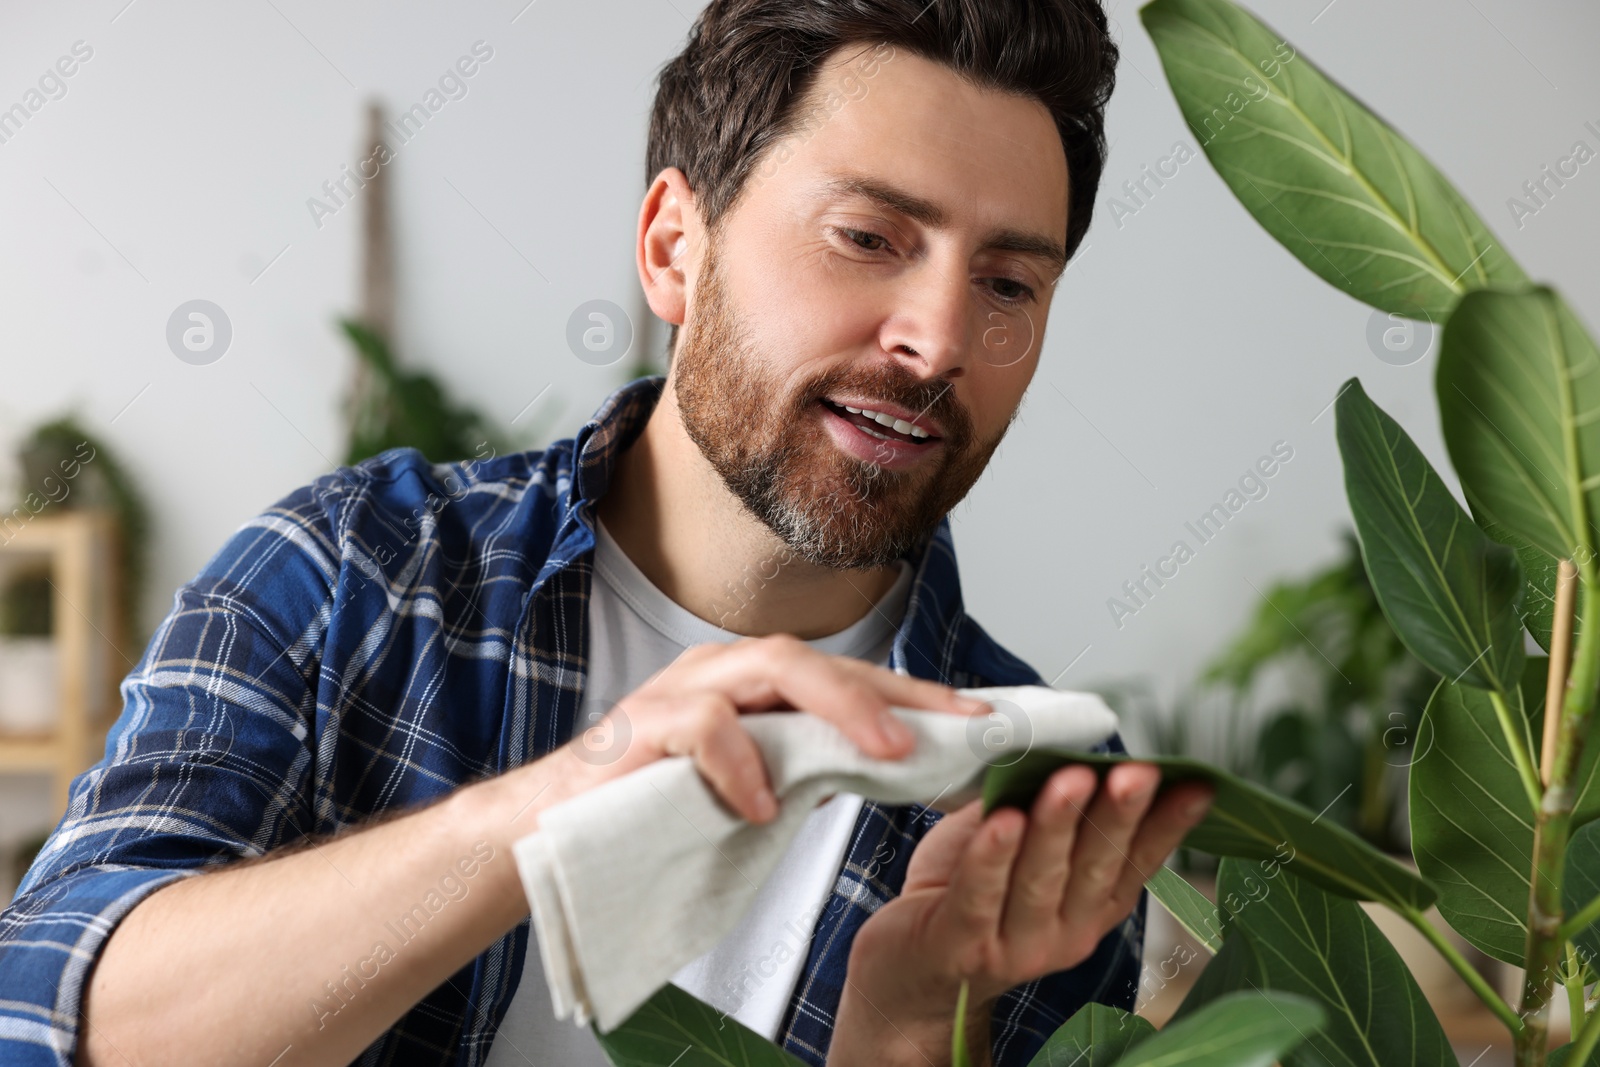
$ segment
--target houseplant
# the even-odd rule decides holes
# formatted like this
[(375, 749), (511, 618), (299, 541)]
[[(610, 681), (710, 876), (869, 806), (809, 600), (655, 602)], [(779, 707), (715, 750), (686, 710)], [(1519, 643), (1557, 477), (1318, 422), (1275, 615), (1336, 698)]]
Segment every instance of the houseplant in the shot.
[[(1168, 870), (1151, 879), (1151, 892), (1214, 953), (1166, 1031), (1099, 1005), (1082, 1010), (1053, 1036), (1034, 1064), (1350, 1065), (1455, 1064), (1445, 1034), (1405, 965), (1357, 902), (1378, 902), (1417, 928), (1509, 1031), (1518, 1067), (1583, 1067), (1600, 1041), (1600, 1016), (1589, 1000), (1600, 930), (1600, 739), (1587, 743), (1600, 668), (1595, 519), (1600, 506), (1600, 350), (1554, 289), (1532, 284), (1448, 181), (1404, 139), (1267, 27), (1229, 0), (1156, 0), (1141, 10), (1187, 124), (1240, 202), (1282, 245), (1326, 281), (1383, 312), (1442, 325), (1436, 387), (1447, 450), (1470, 509), (1459, 504), (1410, 437), (1351, 380), (1335, 394), (1337, 436), (1364, 566), (1384, 616), (1416, 659), (1441, 676), (1422, 719), (1408, 785), (1414, 870), (1301, 806), (1196, 760), (1157, 759), (1167, 780), (1205, 778), (1217, 787), (1211, 812), (1184, 844), (1222, 857), (1216, 908)], [(603, 1042), (617, 1063), (795, 1063), (791, 1057), (669, 986)], [(1118, 758), (1038, 750), (987, 775), (985, 804), (1027, 804), (1053, 769), (1072, 761), (1104, 768)], [(1488, 985), (1424, 914), (1434, 903), (1454, 930), (1478, 950), (1527, 970), (1515, 1008)], [(1574, 1041), (1550, 1050), (1550, 1003), (1564, 994), (1572, 1013)], [(1550, 655), (1525, 655), (1526, 630)], [(967, 1061), (959, 1026), (952, 1059)]]
[(1274, 682), (1289, 684), (1290, 700), (1267, 707), (1256, 743), (1246, 750), (1246, 776), (1349, 828), (1383, 851), (1405, 852), (1404, 829), (1398, 817), (1421, 712), (1439, 679), (1406, 648), (1384, 615), (1366, 572), (1357, 540), (1347, 530), (1340, 558), (1303, 579), (1282, 581), (1269, 588), (1251, 621), (1202, 672), (1202, 684), (1223, 686), (1247, 698)]

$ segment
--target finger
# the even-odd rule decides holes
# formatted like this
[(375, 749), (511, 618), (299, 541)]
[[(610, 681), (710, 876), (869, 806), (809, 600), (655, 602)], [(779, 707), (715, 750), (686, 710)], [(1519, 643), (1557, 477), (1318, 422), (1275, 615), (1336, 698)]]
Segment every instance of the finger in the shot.
[(881, 666), (856, 660), (845, 660), (846, 668), (864, 673), (872, 685), (895, 706), (911, 709), (935, 711), (969, 716), (984, 710), (989, 706), (980, 699), (965, 695), (956, 689), (943, 684), (898, 673)]
[(1029, 827), (1013, 872), (1000, 932), (1002, 940), (1015, 946), (1037, 942), (1053, 933), (1059, 925), (1064, 894), (1068, 883), (1072, 856), (1083, 813), (1096, 789), (1096, 774), (1084, 765), (1064, 767), (1051, 776), (1036, 798)]
[(950, 880), (949, 889), (940, 905), (936, 923), (937, 935), (959, 959), (962, 947), (997, 939), (1012, 867), (1027, 825), (1027, 817), (1015, 809), (1003, 808), (990, 814), (971, 839)]
[(1158, 797), (1141, 823), (1129, 851), (1131, 862), (1114, 890), (1112, 908), (1116, 918), (1131, 912), (1145, 883), (1166, 861), (1188, 832), (1204, 818), (1212, 800), (1213, 788), (1204, 782), (1187, 782), (1172, 786)]
[(912, 853), (901, 895), (927, 885), (948, 885), (960, 861), (983, 822), (982, 799), (971, 802), (945, 816), (925, 834)]
[(909, 752), (915, 743), (910, 729), (889, 711), (890, 700), (879, 680), (857, 661), (824, 655), (796, 639), (780, 635), (734, 645), (739, 654), (706, 662), (706, 671), (695, 679), (729, 694), (738, 706), (747, 710), (777, 707), (800, 708), (832, 723), (865, 753), (879, 759), (899, 758)]
[(767, 823), (777, 814), (777, 805), (759, 747), (738, 721), (738, 711), (732, 702), (720, 694), (706, 692), (678, 702), (664, 720), (664, 730), (660, 743), (665, 754), (692, 756), (697, 768), (718, 795), (743, 818), (756, 823)]
[(1101, 915), (1130, 862), (1129, 847), (1160, 782), (1159, 770), (1150, 764), (1122, 763), (1113, 767), (1087, 810), (1078, 833), (1068, 888), (1063, 900), (1063, 921)]

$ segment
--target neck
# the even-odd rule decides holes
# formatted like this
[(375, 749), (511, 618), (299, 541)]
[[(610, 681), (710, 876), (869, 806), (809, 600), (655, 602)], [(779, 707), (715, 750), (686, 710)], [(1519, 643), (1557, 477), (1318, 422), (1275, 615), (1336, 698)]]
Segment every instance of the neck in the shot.
[(607, 492), (596, 508), (609, 533), (638, 568), (671, 599), (700, 618), (747, 637), (784, 632), (809, 640), (841, 631), (865, 616), (892, 586), (899, 573), (894, 566), (868, 571), (845, 571), (811, 565), (798, 558), (730, 492), (685, 431), (670, 381), (641, 435), (618, 458)]

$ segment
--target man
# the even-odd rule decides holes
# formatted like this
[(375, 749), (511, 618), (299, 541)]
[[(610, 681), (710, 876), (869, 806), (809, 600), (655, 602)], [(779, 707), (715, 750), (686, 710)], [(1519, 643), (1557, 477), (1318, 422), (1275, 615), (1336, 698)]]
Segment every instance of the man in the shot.
[[(714, 0), (660, 80), (635, 257), (653, 312), (674, 325), (671, 374), (621, 389), (574, 438), (538, 452), (439, 466), (401, 449), (319, 478), (242, 527), (179, 595), (133, 674), (103, 761), (73, 784), (71, 807), (0, 922), (0, 1052), (7, 1063), (575, 1063), (595, 1052), (590, 1034), (553, 1021), (510, 848), (550, 806), (666, 755), (688, 755), (731, 808), (758, 824), (774, 815), (764, 767), (739, 713), (786, 708), (826, 717), (869, 755), (895, 759), (909, 750), (890, 705), (973, 715), (980, 706), (946, 688), (1041, 681), (963, 614), (946, 517), (993, 455), (1033, 373), (1053, 287), (1087, 226), (1103, 156), (1101, 116), (1116, 55), (1093, 1)], [(1158, 791), (1153, 767), (1126, 764), (1099, 786), (1084, 767), (1058, 771), (1031, 810), (934, 812), (838, 795), (820, 806), (738, 930), (681, 975), (684, 986), (813, 1064), (947, 1063), (957, 989), (970, 983), (969, 1039), (976, 1060), (1022, 1065), (1065, 1017), (1089, 999), (1132, 1006), (1142, 885), (1207, 806), (1197, 788)], [(773, 932), (797, 928), (802, 936), (785, 957)]]

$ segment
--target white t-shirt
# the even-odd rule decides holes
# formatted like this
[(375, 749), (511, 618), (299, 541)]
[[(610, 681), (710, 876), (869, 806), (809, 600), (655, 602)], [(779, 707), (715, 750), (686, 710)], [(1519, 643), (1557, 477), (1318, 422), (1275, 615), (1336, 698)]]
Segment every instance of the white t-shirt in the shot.
[[(840, 793), (816, 808), (740, 923), (709, 952), (684, 966), (671, 981), (770, 1040), (774, 1039), (806, 959), (813, 928), (832, 891), (863, 801), (858, 794)], [(588, 677), (578, 721), (582, 729), (693, 645), (736, 641), (739, 635), (696, 617), (656, 588), (598, 523), (594, 575), (587, 613), (589, 637)], [(486, 1067), (559, 1064), (563, 1067), (610, 1067), (590, 1029), (554, 1017), (532, 924), (522, 977), (493, 1042)], [(904, 561), (894, 587), (860, 621), (838, 633), (807, 643), (821, 652), (887, 664), (895, 633), (903, 617), (911, 583), (911, 568)], [(754, 574), (729, 596), (729, 613), (760, 593), (762, 576)]]

